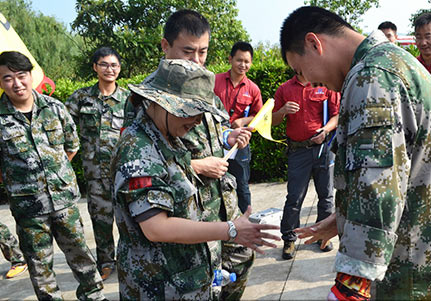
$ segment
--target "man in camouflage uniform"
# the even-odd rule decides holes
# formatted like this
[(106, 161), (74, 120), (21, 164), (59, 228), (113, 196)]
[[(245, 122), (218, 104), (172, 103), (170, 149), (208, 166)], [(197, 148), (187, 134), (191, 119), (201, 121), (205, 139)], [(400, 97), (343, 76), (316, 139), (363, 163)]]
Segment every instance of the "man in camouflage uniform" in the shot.
[(373, 32), (366, 38), (335, 14), (317, 7), (303, 7), (292, 13), (284, 22), (281, 33), (281, 45), (284, 60), (297, 72), (313, 83), (322, 83), (331, 89), (342, 92), (339, 125), (337, 131), (335, 176), (336, 198), (336, 224), (334, 216), (310, 228), (298, 230), (305, 235), (326, 239), (338, 231), (340, 239), (340, 245), (335, 262), (337, 280), (331, 291), (329, 298), (356, 298), (360, 300), (370, 298), (370, 282), (377, 280), (377, 299), (431, 299), (431, 222), (429, 209), (431, 205), (431, 121), (431, 77), (425, 68), (409, 53), (389, 42), (380, 31)]
[[(202, 181), (197, 183), (198, 193), (204, 205), (203, 219), (207, 221), (225, 221), (233, 219), (241, 215), (237, 202), (235, 177), (227, 173), (228, 165), (227, 161), (223, 159), (223, 147), (230, 148), (235, 142), (239, 142), (239, 148), (245, 147), (248, 143), (251, 135), (246, 128), (237, 128), (231, 136), (230, 131), (225, 129), (230, 125), (220, 117), (205, 113), (203, 118), (203, 122), (190, 130), (186, 136), (181, 138), (186, 147), (192, 154), (191, 165)], [(206, 19), (197, 12), (189, 10), (180, 10), (169, 17), (164, 29), (164, 37), (160, 43), (167, 59), (184, 59), (192, 61), (203, 66), (206, 60), (210, 36), (210, 27)], [(219, 267), (222, 259), (224, 269), (237, 274), (237, 281), (222, 287), (223, 293), (222, 298), (240, 299), (245, 289), (249, 271), (254, 260), (254, 254), (251, 249), (231, 243), (217, 241), (209, 243), (212, 254), (212, 261), (215, 268)], [(125, 126), (129, 125), (136, 114), (131, 102), (127, 102), (125, 112), (126, 119)], [(220, 98), (215, 97), (213, 103), (219, 110), (226, 112)], [(145, 79), (143, 83), (150, 83), (153, 79), (154, 73)], [(214, 287), (215, 294), (219, 294), (219, 287)], [(236, 141), (234, 137), (241, 131), (241, 133)], [(219, 255), (223, 244), (222, 258)], [(221, 129), (223, 123), (225, 130)]]
[[(212, 269), (209, 248), (204, 242), (231, 238), (237, 242), (250, 246), (268, 235), (261, 233), (254, 237), (247, 237), (247, 229), (261, 230), (263, 225), (252, 224), (248, 220), (248, 214), (234, 221), (238, 235), (233, 237), (228, 234), (227, 223), (213, 222), (215, 223), (201, 222), (204, 204), (198, 194), (195, 185), (199, 178), (190, 166), (190, 154), (178, 137), (186, 134), (192, 127), (201, 122), (203, 112), (208, 112), (223, 119), (226, 115), (211, 105), (214, 95), (212, 89), (215, 78), (214, 74), (194, 63), (186, 60), (162, 60), (151, 82), (138, 85), (129, 85), (134, 101), (136, 97), (145, 102), (145, 111), (141, 110), (131, 126), (126, 129), (120, 139), (113, 157), (112, 169), (115, 180), (114, 192), (115, 198), (114, 205), (120, 236), (118, 251), (120, 292), (121, 298), (128, 299), (184, 299), (207, 300), (211, 297)], [(261, 241), (266, 245), (274, 245)]]
[(97, 262), (103, 281), (109, 277), (115, 266), (115, 247), (113, 235), (113, 223), (114, 219), (111, 195), (111, 180), (109, 176), (110, 163), (112, 151), (118, 140), (124, 119), (124, 105), (129, 93), (115, 83), (121, 69), (120, 56), (116, 51), (108, 47), (101, 47), (93, 54), (93, 68), (98, 76), (98, 81), (95, 85), (77, 90), (71, 96), (65, 103), (76, 124), (79, 125), (81, 142), (83, 149), (81, 154), (83, 161), (84, 172), (87, 182), (87, 196), (88, 208), (92, 222), (94, 235), (96, 243)]
[(79, 189), (70, 161), (80, 147), (75, 125), (65, 106), (57, 100), (38, 93), (32, 89), (31, 63), (27, 57), (17, 52), (3, 52), (0, 56), (0, 86), (4, 92), (0, 100), (0, 166), (2, 178), (8, 197), (12, 214), (15, 218), (21, 249), (28, 264), (31, 280), (38, 299), (50, 299), (61, 300), (62, 296), (56, 282), (53, 268), (53, 236), (65, 255), (67, 262), (79, 284), (76, 293), (77, 298), (81, 300), (91, 299), (98, 300), (104, 299), (102, 292), (103, 284), (93, 257), (86, 244), (80, 215), (76, 203), (80, 197)]
[(17, 239), (14, 237), (6, 225), (0, 222), (0, 248), (4, 256), (7, 261), (11, 262), (11, 269), (6, 273), (6, 278), (12, 278), (17, 276), (27, 270), (27, 265), (23, 257), (23, 255), (19, 247)]

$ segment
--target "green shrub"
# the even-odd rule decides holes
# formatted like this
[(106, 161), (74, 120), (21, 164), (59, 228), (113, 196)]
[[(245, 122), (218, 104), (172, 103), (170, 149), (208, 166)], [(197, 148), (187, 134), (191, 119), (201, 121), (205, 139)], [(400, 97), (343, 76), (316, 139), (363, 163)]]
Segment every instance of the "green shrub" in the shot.
[[(285, 153), (285, 145), (266, 140), (258, 134), (254, 134), (250, 144), (252, 152), (251, 171), (251, 181), (256, 182), (274, 181), (287, 179), (287, 157)], [(287, 68), (283, 61), (278, 57), (273, 54), (262, 56), (256, 55), (252, 67), (248, 73), (248, 77), (260, 87), (262, 96), (264, 102), (270, 98), (273, 98), (276, 91), (280, 85), (292, 77), (295, 74), (291, 68)], [(272, 135), (274, 139), (281, 139), (285, 138), (285, 124), (283, 121), (278, 127), (272, 127)]]
[(421, 54), (420, 53), (416, 45), (411, 44), (406, 47), (403, 48), (408, 51), (410, 53), (415, 57), (417, 57)]
[[(257, 133), (254, 133), (250, 143), (252, 153), (250, 182), (283, 181), (287, 179), (287, 157), (285, 153), (285, 145), (267, 140), (263, 138)], [(293, 70), (284, 64), (277, 48), (264, 49), (263, 45), (259, 45), (256, 49), (254, 53), (253, 63), (247, 75), (247, 77), (258, 85), (261, 91), (263, 102), (273, 97), (278, 87), (294, 75)], [(285, 123), (283, 122), (278, 126), (272, 128), (272, 135), (274, 139), (281, 139), (285, 138)], [(224, 64), (207, 67), (213, 72), (216, 73), (226, 72), (230, 68), (230, 64)]]

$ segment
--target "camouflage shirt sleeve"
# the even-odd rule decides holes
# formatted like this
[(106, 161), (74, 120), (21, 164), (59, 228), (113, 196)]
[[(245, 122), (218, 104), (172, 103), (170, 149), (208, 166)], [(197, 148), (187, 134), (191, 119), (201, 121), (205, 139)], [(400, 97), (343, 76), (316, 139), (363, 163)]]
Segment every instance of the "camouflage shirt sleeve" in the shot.
[[(118, 153), (115, 155), (113, 163), (114, 164), (115, 182), (114, 192), (120, 199), (125, 200), (128, 206), (130, 214), (134, 218), (147, 211), (154, 208), (158, 208), (169, 212), (173, 212), (174, 206), (174, 192), (168, 183), (169, 179), (168, 172), (164, 163), (157, 150), (150, 140), (140, 133), (137, 135), (133, 134), (136, 127), (132, 126), (125, 130), (119, 141), (118, 148)], [(143, 183), (135, 186), (133, 182)], [(118, 163), (114, 162), (118, 159)]]
[(79, 110), (80, 112), (79, 103), (79, 98), (77, 93), (76, 91), (66, 100), (65, 104), (76, 125), (80, 124), (79, 123)]
[(66, 106), (66, 105), (54, 98), (45, 95), (39, 94), (39, 97), (43, 97), (49, 104), (51, 108), (57, 115), (61, 123), (64, 135), (64, 151), (72, 153), (78, 151), (80, 146), (78, 133), (76, 125)]
[(336, 271), (373, 280), (383, 278), (392, 256), (397, 237), (397, 231), (405, 205), (409, 175), (410, 157), (406, 148), (405, 138), (409, 127), (414, 121), (413, 116), (406, 112), (410, 110), (409, 106), (401, 105), (403, 97), (407, 97), (407, 89), (400, 78), (379, 68), (364, 68), (349, 79), (344, 90), (340, 114), (340, 119), (337, 140), (339, 147), (336, 160), (335, 177), (338, 230), (340, 234), (340, 246), (335, 263)]
[(136, 115), (136, 110), (134, 106), (131, 101), (131, 96), (130, 94), (126, 101), (124, 107), (124, 123), (123, 127), (125, 128), (131, 125)]
[(65, 141), (64, 147), (66, 152), (77, 152), (79, 149), (80, 144), (79, 143), (79, 139), (76, 125), (71, 115), (63, 104), (62, 103), (62, 108), (63, 114), (60, 115), (64, 133)]

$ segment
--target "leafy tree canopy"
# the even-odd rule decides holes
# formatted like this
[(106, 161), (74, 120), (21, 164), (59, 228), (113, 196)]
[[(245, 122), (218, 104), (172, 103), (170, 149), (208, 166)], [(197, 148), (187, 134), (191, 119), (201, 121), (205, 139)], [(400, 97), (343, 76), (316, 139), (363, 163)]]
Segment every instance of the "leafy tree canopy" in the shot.
[(339, 15), (350, 24), (356, 28), (358, 28), (359, 24), (362, 20), (361, 18), (365, 12), (369, 10), (372, 7), (379, 7), (379, 0), (306, 0), (303, 2), (307, 5), (317, 6), (325, 8)]
[[(412, 14), (409, 20), (411, 22), (411, 26), (413, 27), (414, 30), (414, 25), (413, 25), (417, 17), (424, 13), (431, 13), (431, 6), (430, 4), (430, 7), (421, 9), (416, 12)], [(431, 0), (429, 0), (427, 1), (431, 4)], [(413, 32), (412, 34), (414, 34)]]
[(71, 27), (85, 39), (87, 58), (87, 71), (91, 74), (89, 59), (96, 48), (108, 45), (116, 49), (123, 58), (123, 74), (129, 77), (135, 74), (154, 70), (163, 54), (160, 47), (160, 41), (163, 35), (163, 27), (168, 17), (175, 11), (186, 8), (198, 11), (208, 19), (212, 29), (209, 55), (207, 63), (213, 63), (226, 59), (233, 43), (240, 40), (249, 41), (248, 36), (240, 21), (236, 19), (238, 12), (236, 8), (236, 0), (130, 0), (126, 1), (116, 0), (76, 0), (77, 16)]
[(47, 76), (55, 80), (60, 77), (65, 77), (74, 78), (76, 61), (73, 58), (79, 54), (79, 38), (71, 36), (68, 32), (64, 24), (59, 22), (53, 17), (34, 12), (31, 8), (31, 0), (0, 0), (0, 12), (6, 17), (38, 63), (42, 68)]

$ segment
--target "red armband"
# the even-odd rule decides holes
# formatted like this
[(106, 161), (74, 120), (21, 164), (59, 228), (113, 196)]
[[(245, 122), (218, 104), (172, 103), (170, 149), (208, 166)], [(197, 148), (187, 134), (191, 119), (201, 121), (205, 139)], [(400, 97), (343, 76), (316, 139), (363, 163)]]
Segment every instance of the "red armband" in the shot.
[(357, 301), (361, 301), (370, 300), (371, 296), (370, 292), (371, 286), (371, 280), (364, 278), (356, 276), (349, 275), (344, 273), (338, 272), (335, 281), (335, 285), (331, 288), (331, 292), (340, 300)]
[(152, 186), (152, 182), (151, 177), (138, 177), (134, 178), (131, 178), (129, 181), (129, 190), (135, 190), (147, 187), (151, 187)]

